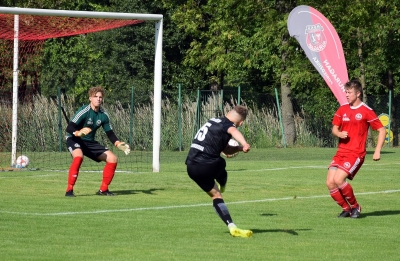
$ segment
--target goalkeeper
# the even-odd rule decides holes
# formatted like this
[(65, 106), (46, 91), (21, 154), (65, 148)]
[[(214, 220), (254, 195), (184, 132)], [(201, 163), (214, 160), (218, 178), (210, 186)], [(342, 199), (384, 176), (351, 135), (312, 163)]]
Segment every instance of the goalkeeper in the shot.
[(66, 131), (68, 134), (66, 141), (67, 147), (72, 156), (72, 162), (70, 166), (68, 177), (68, 184), (65, 196), (76, 197), (73, 190), (78, 176), (80, 167), (83, 161), (83, 155), (97, 162), (106, 161), (103, 171), (103, 178), (100, 188), (97, 192), (96, 195), (115, 196), (108, 188), (114, 176), (118, 160), (117, 156), (106, 147), (95, 141), (95, 134), (98, 129), (102, 127), (109, 139), (117, 148), (121, 150), (127, 155), (131, 152), (128, 144), (120, 141), (115, 134), (111, 125), (109, 116), (105, 110), (101, 107), (104, 95), (104, 89), (100, 86), (89, 88), (89, 97), (90, 103), (79, 108), (74, 116), (67, 126)]

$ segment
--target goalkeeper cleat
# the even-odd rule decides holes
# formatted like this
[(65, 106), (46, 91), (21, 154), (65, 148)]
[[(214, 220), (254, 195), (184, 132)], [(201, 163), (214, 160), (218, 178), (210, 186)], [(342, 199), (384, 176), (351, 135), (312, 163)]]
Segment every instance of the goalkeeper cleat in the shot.
[(76, 197), (73, 191), (74, 190), (70, 190), (66, 192), (65, 195), (67, 197)]
[(104, 191), (103, 191), (100, 190), (96, 192), (96, 195), (109, 196), (115, 196), (115, 194), (114, 194), (108, 190)]
[(232, 227), (231, 229), (230, 227), (230, 234), (234, 237), (241, 237), (248, 238), (252, 236), (253, 234), (254, 233), (250, 230), (246, 230), (240, 229), (236, 227)]

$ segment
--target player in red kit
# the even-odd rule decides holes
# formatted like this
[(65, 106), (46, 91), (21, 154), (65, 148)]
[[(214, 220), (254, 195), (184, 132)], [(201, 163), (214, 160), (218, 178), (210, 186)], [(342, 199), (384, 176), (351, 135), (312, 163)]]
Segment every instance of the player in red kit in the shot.
[(380, 152), (385, 140), (386, 133), (385, 129), (374, 111), (364, 103), (362, 101), (362, 87), (359, 81), (353, 80), (345, 84), (347, 102), (349, 103), (338, 108), (334, 116), (332, 122), (333, 126), (332, 130), (332, 134), (340, 139), (337, 152), (334, 156), (328, 168), (326, 184), (330, 192), (330, 195), (343, 210), (338, 217), (345, 217), (358, 218), (361, 212), (361, 208), (354, 194), (352, 186), (345, 179), (353, 180), (356, 174), (363, 164), (366, 153), (366, 143), (369, 126), (374, 130), (379, 132), (378, 138), (373, 158), (374, 162), (380, 160)]

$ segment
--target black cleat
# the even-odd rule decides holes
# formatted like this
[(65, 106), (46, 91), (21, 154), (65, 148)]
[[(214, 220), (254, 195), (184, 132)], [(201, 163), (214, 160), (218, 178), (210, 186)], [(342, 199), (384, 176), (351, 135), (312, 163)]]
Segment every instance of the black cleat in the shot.
[(351, 216), (351, 212), (349, 211), (342, 211), (338, 216), (338, 218), (342, 218), (349, 217)]
[(100, 191), (96, 192), (96, 195), (111, 196), (115, 196), (115, 194), (114, 194), (108, 190), (104, 191), (98, 190)]
[(353, 208), (351, 211), (351, 216), (349, 217), (353, 218), (357, 218), (360, 217), (361, 210), (361, 206), (359, 204), (357, 208)]
[(70, 190), (66, 192), (65, 195), (65, 196), (70, 197), (76, 197), (73, 191), (74, 190)]

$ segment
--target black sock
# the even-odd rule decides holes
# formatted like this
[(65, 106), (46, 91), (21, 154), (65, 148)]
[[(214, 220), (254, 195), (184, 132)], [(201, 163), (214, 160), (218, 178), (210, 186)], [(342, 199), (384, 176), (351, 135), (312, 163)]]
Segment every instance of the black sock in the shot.
[(215, 210), (224, 223), (227, 225), (233, 222), (228, 209), (223, 199), (219, 198), (217, 198), (213, 200), (213, 205)]

